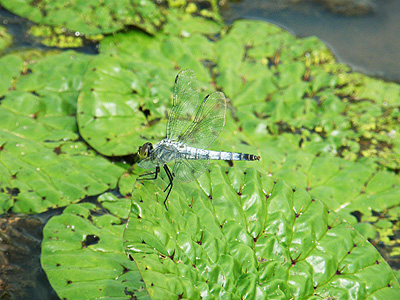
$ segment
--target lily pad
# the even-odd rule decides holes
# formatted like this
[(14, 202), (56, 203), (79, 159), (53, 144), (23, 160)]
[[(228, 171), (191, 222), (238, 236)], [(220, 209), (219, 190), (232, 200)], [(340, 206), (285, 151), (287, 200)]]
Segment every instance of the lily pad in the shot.
[[(194, 70), (199, 80), (200, 92), (202, 97), (213, 91), (209, 84), (211, 80), (210, 74), (198, 59), (211, 59), (215, 52), (212, 44), (202, 35), (195, 32), (182, 39), (160, 33), (154, 38), (137, 31), (132, 31), (128, 33), (122, 33), (106, 39), (101, 43), (101, 54), (92, 61), (85, 75), (83, 87), (78, 102), (78, 122), (81, 135), (96, 151), (108, 156), (117, 156), (135, 153), (138, 147), (149, 140), (157, 141), (165, 136), (167, 112), (172, 103), (173, 81), (177, 73), (176, 68), (183, 69), (189, 68)], [(185, 21), (189, 24), (194, 18)]]
[(98, 194), (116, 186), (119, 176), (124, 170), (98, 155), (78, 138), (75, 115), (77, 97), (81, 87), (82, 77), (91, 57), (70, 52), (33, 61), (25, 60), (15, 55), (6, 56), (4, 62), (14, 62), (14, 65), (7, 64), (12, 74), (3, 86), (3, 97), (0, 103), (0, 117), (2, 121), (0, 125), (0, 187), (1, 191), (0, 212), (11, 210), (15, 212), (34, 213), (42, 212), (52, 207), (60, 207), (80, 200), (87, 196)]
[[(125, 254), (122, 240), (122, 236), (125, 226), (118, 215), (101, 213), (102, 208), (90, 203), (83, 203), (70, 206), (64, 210), (63, 214), (52, 218), (46, 225), (43, 232), (41, 263), (48, 277), (51, 284), (61, 299), (105, 299), (146, 299), (150, 299), (147, 294), (146, 287), (134, 262), (130, 261)], [(115, 203), (107, 207), (116, 209), (120, 205), (124, 206), (130, 203), (129, 199), (118, 199), (110, 194), (105, 194), (102, 199), (103, 203)]]
[(85, 35), (109, 34), (123, 29), (128, 26), (133, 25), (151, 34), (155, 33), (161, 25), (163, 21), (163, 17), (157, 5), (152, 0), (136, 0), (108, 1), (101, 2), (95, 1), (42, 1), (37, 3), (27, 0), (0, 0), (0, 4), (15, 14), (19, 15), (26, 18), (35, 23), (65, 28), (70, 31)]
[(196, 299), (201, 298), (283, 298), (334, 297), (354, 299), (364, 299), (378, 295), (389, 299), (400, 293), (400, 287), (390, 268), (371, 244), (319, 200), (314, 199), (303, 190), (294, 188), (282, 180), (276, 182), (250, 168), (243, 171), (215, 166), (195, 183), (183, 184), (176, 182), (168, 200), (168, 212), (163, 205), (163, 189), (167, 183), (161, 179), (136, 184), (133, 196), (132, 208), (125, 234), (125, 244), (128, 254), (136, 262), (151, 299), (180, 298)]
[[(159, 128), (148, 128), (145, 112), (144, 103), (152, 101), (154, 106), (158, 108), (158, 119), (166, 110), (161, 104), (171, 95), (159, 93), (166, 90), (167, 81), (163, 75), (162, 80), (152, 80), (153, 76), (147, 72), (157, 72), (155, 66), (152, 70), (142, 65), (131, 64), (130, 69), (123, 60), (105, 56), (99, 56), (94, 60), (85, 76), (85, 82), (78, 103), (78, 122), (81, 135), (91, 146), (104, 155), (113, 156), (132, 154), (137, 150), (138, 145), (144, 143), (144, 132), (146, 128), (150, 136), (162, 136), (165, 132)], [(164, 74), (159, 73), (157, 77)]]
[[(365, 188), (374, 177), (397, 169), (398, 131), (394, 120), (399, 116), (396, 107), (398, 85), (374, 81), (371, 92), (367, 93), (369, 80), (364, 76), (349, 74), (349, 69), (336, 63), (328, 49), (316, 38), (296, 39), (285, 31), (267, 23), (252, 21), (237, 21), (218, 37), (211, 30), (207, 32), (184, 30), (183, 24), (194, 30), (189, 24), (193, 20), (189, 18), (175, 23), (176, 28), (160, 32), (153, 38), (138, 32), (122, 33), (103, 40), (100, 49), (102, 54), (87, 73), (79, 104), (79, 122), (81, 135), (96, 150), (106, 155), (124, 155), (136, 152), (137, 147), (147, 141), (156, 142), (165, 137), (165, 128), (172, 97), (172, 79), (177, 73), (176, 68), (193, 68), (198, 77), (202, 95), (220, 88), (228, 97), (228, 110), (225, 128), (213, 147), (214, 151), (219, 150), (261, 154), (261, 164), (263, 171), (288, 181), (297, 187), (306, 189), (352, 223), (367, 221), (371, 211), (383, 212), (398, 205), (395, 195), (398, 189), (395, 185), (393, 192), (381, 191), (364, 195)], [(261, 36), (249, 34), (258, 26), (263, 29)], [(358, 210), (363, 216), (360, 220), (353, 216)], [(357, 100), (360, 96), (370, 97), (370, 100)], [(208, 69), (197, 61), (207, 61)], [(380, 101), (378, 95), (383, 95), (386, 101)], [(116, 80), (112, 80), (102, 73), (111, 75)], [(369, 203), (365, 206), (360, 205), (365, 200)], [(350, 205), (355, 198), (357, 205)], [(359, 211), (356, 206), (366, 207)], [(388, 195), (391, 201), (384, 201)], [(125, 108), (131, 102), (131, 108)], [(218, 42), (210, 42), (210, 38)]]
[[(234, 23), (225, 36), (218, 40), (216, 47), (216, 71), (217, 69), (216, 83), (232, 101), (239, 123), (254, 123), (263, 124), (263, 131), (259, 130), (258, 143), (262, 143), (264, 138), (271, 133), (276, 135), (285, 132), (303, 137), (301, 148), (316, 155), (328, 155), (339, 156), (351, 161), (356, 160), (381, 165), (390, 169), (399, 169), (398, 126), (397, 122), (400, 93), (399, 85), (380, 81), (358, 74), (348, 73), (348, 69), (336, 63), (326, 46), (314, 38), (296, 39), (285, 31), (269, 24), (257, 21), (242, 20)], [(257, 26), (261, 29), (262, 34), (252, 34)]]

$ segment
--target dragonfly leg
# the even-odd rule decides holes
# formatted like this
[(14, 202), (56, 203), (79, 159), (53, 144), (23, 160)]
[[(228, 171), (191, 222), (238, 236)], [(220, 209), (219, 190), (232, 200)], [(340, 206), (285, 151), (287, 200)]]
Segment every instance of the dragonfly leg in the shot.
[(173, 185), (173, 177), (167, 165), (164, 165), (164, 169), (167, 175), (169, 180), (169, 184), (168, 185), (165, 189), (164, 192), (169, 188), (168, 194), (167, 195), (164, 201), (164, 205), (168, 211), (167, 205), (166, 207), (166, 202), (172, 189)]
[[(138, 179), (149, 180), (156, 180), (159, 172), (160, 172), (160, 168), (161, 167), (157, 166), (155, 171), (153, 172), (143, 174), (138, 177)], [(154, 174), (154, 177), (152, 178), (143, 178), (149, 176), (153, 176)]]

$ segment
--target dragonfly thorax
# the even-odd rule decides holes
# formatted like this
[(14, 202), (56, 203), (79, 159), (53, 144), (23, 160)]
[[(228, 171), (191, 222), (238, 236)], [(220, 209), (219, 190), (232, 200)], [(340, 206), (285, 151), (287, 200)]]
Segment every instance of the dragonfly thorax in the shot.
[(156, 161), (161, 165), (166, 164), (174, 160), (179, 157), (180, 153), (185, 147), (182, 143), (178, 142), (174, 142), (168, 139), (164, 139), (155, 145), (150, 154), (150, 159), (154, 160), (152, 161)]

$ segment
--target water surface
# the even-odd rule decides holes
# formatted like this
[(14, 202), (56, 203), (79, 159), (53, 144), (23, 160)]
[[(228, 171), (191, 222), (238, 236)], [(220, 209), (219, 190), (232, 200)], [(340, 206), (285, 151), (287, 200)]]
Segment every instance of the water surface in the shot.
[(222, 11), (223, 16), (228, 23), (240, 18), (265, 20), (276, 24), (288, 30), (297, 36), (301, 37), (316, 36), (325, 42), (340, 62), (344, 62), (355, 70), (370, 75), (392, 81), (400, 82), (400, 6), (398, 0), (375, 1), (375, 9), (373, 13), (365, 16), (357, 16), (349, 17), (331, 13), (323, 6), (315, 3), (308, 2), (281, 9), (272, 9), (266, 0), (244, 0), (237, 3), (230, 3), (228, 9)]

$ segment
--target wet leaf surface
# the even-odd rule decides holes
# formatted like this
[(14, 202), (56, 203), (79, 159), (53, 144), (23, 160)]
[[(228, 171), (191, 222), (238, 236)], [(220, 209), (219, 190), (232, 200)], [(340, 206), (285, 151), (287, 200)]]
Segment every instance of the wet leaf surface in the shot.
[(62, 215), (53, 217), (47, 224), (43, 232), (41, 263), (48, 277), (51, 284), (61, 299), (82, 299), (82, 291), (85, 291), (85, 299), (131, 299), (135, 296), (139, 299), (148, 299), (145, 285), (134, 262), (130, 261), (124, 252), (122, 237), (130, 204), (130, 200), (117, 197), (111, 194), (104, 194), (98, 199), (104, 206), (90, 202), (72, 205), (65, 209)]
[(0, 125), (0, 189), (1, 193), (0, 212), (11, 210), (15, 212), (28, 213), (39, 213), (51, 208), (65, 206), (70, 203), (78, 201), (87, 196), (101, 193), (115, 186), (119, 176), (124, 170), (115, 166), (92, 150), (79, 139), (76, 124), (76, 103), (83, 74), (91, 57), (70, 52), (65, 53), (36, 60), (35, 54), (26, 58), (14, 55), (10, 55), (3, 58), (5, 64), (10, 63), (9, 68), (13, 70), (8, 87), (4, 90), (0, 108), (0, 117), (2, 121)]
[[(400, 292), (399, 286), (390, 268), (380, 256), (374, 247), (330, 209), (301, 189), (295, 189), (282, 180), (274, 181), (252, 169), (239, 170), (214, 166), (195, 183), (184, 184), (174, 183), (174, 188), (167, 203), (168, 211), (163, 206), (164, 196), (163, 187), (168, 183), (161, 179), (135, 184), (132, 207), (125, 235), (125, 245), (127, 252), (135, 261), (152, 298), (161, 299), (168, 297), (198, 298), (229, 297), (233, 298), (280, 297), (284, 299), (317, 296), (324, 298), (329, 296), (363, 299), (374, 296), (376, 292), (392, 297)], [(378, 280), (374, 279), (373, 273), (387, 274)], [(360, 286), (356, 289), (349, 289), (348, 286)]]
[[(199, 61), (209, 59), (214, 55), (213, 44), (209, 42), (202, 44), (206, 37), (195, 32), (182, 39), (164, 34), (158, 34), (154, 38), (136, 31), (116, 35), (105, 39), (100, 46), (101, 54), (91, 62), (85, 75), (82, 90), (78, 102), (78, 117), (79, 130), (83, 138), (97, 151), (108, 156), (119, 156), (135, 153), (138, 147), (150, 139), (155, 141), (163, 138), (165, 134), (166, 120), (172, 99), (173, 81), (177, 73), (177, 69), (189, 68), (194, 70), (199, 81), (202, 97), (212, 92), (209, 84), (211, 80), (209, 72)], [(196, 18), (181, 21), (180, 28), (186, 28), (186, 24), (196, 23)], [(213, 21), (207, 21), (215, 32), (218, 27)], [(137, 50), (132, 53), (133, 48)]]

